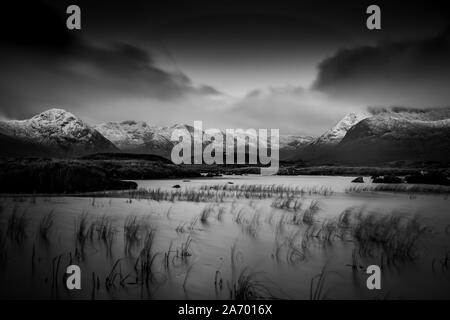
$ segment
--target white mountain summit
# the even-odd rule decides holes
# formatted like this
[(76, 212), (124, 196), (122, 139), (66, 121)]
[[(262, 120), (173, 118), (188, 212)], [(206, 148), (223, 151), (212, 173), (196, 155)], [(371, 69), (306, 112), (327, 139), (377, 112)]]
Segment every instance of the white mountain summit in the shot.
[(344, 137), (350, 128), (359, 122), (371, 116), (369, 113), (349, 113), (343, 118), (333, 127), (317, 138), (312, 144), (317, 145), (335, 145), (339, 143)]

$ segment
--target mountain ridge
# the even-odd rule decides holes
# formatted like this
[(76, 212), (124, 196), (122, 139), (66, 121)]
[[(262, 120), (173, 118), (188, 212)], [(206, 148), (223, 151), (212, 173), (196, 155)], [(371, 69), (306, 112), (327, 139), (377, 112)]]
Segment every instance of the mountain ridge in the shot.
[[(412, 110), (405, 108), (370, 110), (368, 112), (347, 114), (331, 128), (318, 137), (294, 135), (280, 135), (280, 160), (295, 161), (314, 165), (319, 164), (374, 164), (399, 160), (450, 161), (450, 108)], [(175, 143), (170, 140), (174, 129), (185, 129), (190, 133), (191, 138), (202, 139), (201, 136), (194, 135), (194, 127), (180, 123), (165, 127), (153, 126), (144, 121), (127, 120), (119, 122), (108, 122), (93, 126), (88, 124), (71, 113), (61, 109), (50, 109), (26, 120), (16, 120), (0, 121), (0, 141), (2, 148), (0, 156), (14, 156), (65, 157), (104, 153), (152, 154), (170, 159), (171, 151)], [(235, 137), (235, 142), (242, 142), (246, 134), (241, 133)], [(211, 142), (201, 141), (204, 147)]]

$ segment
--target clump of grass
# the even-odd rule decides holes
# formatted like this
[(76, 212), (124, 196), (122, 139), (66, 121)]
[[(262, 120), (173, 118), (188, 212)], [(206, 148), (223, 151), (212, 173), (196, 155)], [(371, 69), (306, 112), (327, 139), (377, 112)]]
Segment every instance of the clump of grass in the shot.
[(199, 218), (198, 216), (194, 216), (189, 222), (181, 222), (180, 225), (179, 223), (175, 229), (176, 233), (182, 234), (187, 232), (192, 233), (197, 227), (197, 225)]
[(94, 229), (97, 235), (97, 239), (103, 242), (105, 245), (107, 249), (107, 254), (111, 254), (112, 246), (116, 232), (117, 232), (116, 228), (114, 227), (110, 218), (106, 216), (101, 216), (94, 222), (92, 226)]
[(189, 223), (188, 230), (191, 232), (195, 230), (197, 225), (198, 219), (198, 217), (193, 217), (191, 221)]
[(186, 223), (180, 223), (175, 229), (176, 233), (185, 233), (186, 231), (186, 227), (185, 229)]
[(278, 236), (282, 236), (286, 231), (286, 221), (287, 217), (286, 213), (283, 213), (279, 219), (277, 221), (275, 225), (275, 233), (276, 237)]
[(38, 228), (38, 232), (40, 239), (47, 243), (49, 236), (49, 235), (54, 224), (54, 213), (55, 212), (51, 211), (50, 212), (41, 218)]
[(75, 231), (75, 236), (76, 244), (80, 246), (81, 251), (83, 252), (87, 239), (92, 235), (93, 228), (90, 228), (89, 217), (89, 215), (87, 211), (83, 211), (82, 214), (75, 219), (74, 227)]
[(6, 234), (9, 239), (16, 242), (16, 243), (21, 244), (27, 237), (27, 226), (29, 221), (26, 216), (26, 212), (19, 214), (17, 209), (18, 208), (14, 207), (12, 214), (8, 217)]
[[(122, 259), (117, 259), (113, 265), (108, 275), (105, 279), (105, 287), (107, 291), (111, 290), (111, 289), (116, 287), (116, 281), (118, 278), (118, 282), (121, 287), (126, 287), (124, 286), (128, 283), (124, 282), (132, 275), (129, 273), (125, 275), (124, 275), (122, 271), (121, 264)], [(93, 275), (93, 281), (95, 285), (95, 275)], [(98, 288), (98, 283), (97, 286)]]
[(223, 279), (220, 271), (218, 270), (216, 270), (214, 283), (216, 296), (217, 297), (219, 296), (219, 292), (221, 292), (223, 288)]
[(297, 264), (297, 263), (305, 261), (307, 257), (305, 252), (307, 248), (304, 237), (301, 242), (299, 246), (297, 239), (300, 233), (300, 231), (296, 231), (292, 236), (287, 237), (286, 242), (287, 248), (286, 259), (289, 264)]
[(153, 270), (153, 266), (154, 262), (159, 254), (154, 252), (153, 249), (154, 239), (155, 235), (155, 231), (151, 229), (146, 236), (143, 247), (141, 250), (138, 258), (135, 265), (135, 269), (137, 273), (140, 280), (141, 285), (144, 285), (148, 288), (150, 284), (155, 280), (155, 271)]
[(304, 212), (302, 216), (302, 223), (307, 224), (305, 225), (310, 225), (314, 224), (316, 215), (319, 211), (320, 210), (319, 201), (315, 200), (312, 200), (309, 206)]
[(229, 285), (230, 299), (235, 300), (257, 300), (276, 299), (270, 288), (263, 282), (258, 278), (262, 273), (253, 272), (248, 268), (244, 268), (239, 274), (235, 283)]
[(351, 267), (353, 271), (357, 271), (358, 269), (359, 263), (358, 258), (358, 254), (356, 249), (355, 247), (352, 251), (352, 262), (353, 263), (345, 265)]
[(245, 212), (243, 208), (240, 208), (235, 214), (233, 221), (238, 224), (240, 225), (241, 224), (245, 221)]
[[(75, 220), (75, 233), (74, 231), (76, 246), (76, 257), (79, 252), (83, 256), (85, 247), (88, 240), (92, 243), (95, 241), (102, 241), (106, 248), (106, 254), (110, 256), (112, 249), (112, 245), (117, 231), (110, 218), (104, 215), (99, 217), (94, 220), (90, 219), (88, 211), (83, 211)], [(46, 218), (46, 224), (48, 225), (53, 224), (53, 216)]]
[(217, 214), (217, 219), (220, 223), (221, 222), (223, 221), (223, 217), (226, 211), (225, 207), (221, 206), (222, 207), (219, 207)]
[[(135, 216), (129, 216), (125, 219), (124, 226), (124, 235), (125, 239), (126, 247), (128, 246), (127, 243), (133, 243), (139, 239), (139, 233), (140, 227), (137, 221), (137, 217)], [(124, 251), (128, 251), (127, 249)]]
[(271, 184), (273, 185), (247, 184), (222, 184), (220, 185), (205, 185), (200, 187), (200, 190), (211, 190), (231, 192), (235, 193), (239, 197), (262, 199), (269, 198), (275, 196), (283, 196), (303, 195), (307, 194), (312, 195), (314, 194), (327, 196), (333, 194), (333, 189), (324, 186), (320, 187), (315, 186), (311, 187), (290, 187), (290, 186)]
[(296, 196), (291, 196), (285, 197), (281, 196), (276, 198), (275, 198), (271, 205), (273, 208), (285, 210), (294, 212), (295, 213), (299, 212), (302, 209), (303, 203), (302, 199), (301, 199)]
[(137, 216), (128, 216), (125, 220), (124, 224), (124, 228), (125, 256), (131, 255), (132, 249), (141, 243), (141, 242), (146, 236), (150, 228), (146, 221), (142, 220), (138, 220)]
[(192, 240), (191, 236), (188, 236), (186, 240), (181, 244), (181, 247), (179, 252), (179, 254), (177, 249), (177, 258), (178, 256), (183, 260), (184, 260), (191, 256), (192, 256), (191, 250), (191, 246)]
[(450, 187), (446, 186), (421, 185), (398, 184), (381, 184), (373, 186), (351, 186), (346, 188), (345, 191), (347, 193), (375, 192), (389, 192), (414, 193), (431, 193), (442, 194), (446, 195), (450, 194)]
[(200, 222), (205, 225), (206, 224), (208, 223), (208, 219), (210, 216), (214, 211), (214, 207), (213, 205), (209, 205), (205, 207), (204, 207), (201, 212), (200, 215)]
[(256, 237), (259, 229), (261, 216), (254, 208), (249, 210), (254, 212), (248, 212), (245, 208), (241, 208), (233, 207), (232, 212), (234, 215), (233, 221), (237, 224), (242, 227), (242, 232), (252, 237)]
[(144, 189), (142, 188), (135, 190), (105, 192), (100, 196), (111, 197), (120, 197), (130, 199), (149, 199), (157, 201), (170, 201), (211, 202), (222, 203), (226, 198), (243, 199), (266, 199), (274, 197), (287, 197), (309, 195), (331, 196), (334, 192), (328, 187), (292, 187), (280, 185), (235, 185), (225, 184), (223, 185), (204, 185), (199, 188), (188, 188), (172, 190), (165, 190), (160, 188), (152, 189)]
[(171, 241), (168, 249), (165, 253), (164, 251), (164, 258), (163, 263), (166, 270), (169, 270), (170, 264), (169, 265), (170, 258), (170, 254), (174, 251), (172, 250), (173, 242), (174, 241)]
[(357, 208), (353, 207), (345, 209), (344, 211), (339, 214), (337, 221), (338, 233), (338, 237), (342, 240), (347, 240), (352, 241), (352, 232), (355, 225), (363, 215), (365, 208), (364, 206)]
[(259, 230), (260, 222), (260, 214), (258, 213), (254, 213), (251, 219), (247, 221), (246, 222), (244, 226), (244, 232), (248, 235), (253, 238), (256, 238)]
[(316, 236), (318, 238), (322, 241), (330, 242), (336, 238), (340, 238), (341, 236), (339, 231), (340, 231), (338, 223), (333, 220), (330, 219), (323, 221), (321, 226)]
[(349, 208), (340, 213), (340, 214), (338, 218), (339, 226), (342, 228), (347, 228), (351, 226), (351, 219), (353, 211)]
[(275, 235), (274, 248), (271, 257), (278, 262), (285, 261), (281, 259), (281, 255), (284, 251), (285, 255), (285, 260), (289, 265), (294, 265), (303, 261), (307, 259), (308, 240), (304, 236), (300, 237), (303, 230), (299, 229), (293, 232), (284, 237), (284, 232), (276, 232)]
[[(247, 300), (270, 299), (276, 299), (276, 298), (271, 289), (260, 279), (261, 273), (251, 271), (248, 267), (244, 267), (241, 271), (238, 271), (238, 264), (242, 258), (242, 254), (237, 249), (237, 245), (235, 242), (231, 249), (231, 279), (227, 283), (229, 291), (229, 298), (235, 300)], [(216, 294), (218, 293), (218, 289), (222, 290), (222, 278), (219, 271), (216, 271), (215, 285), (216, 289)]]
[(367, 256), (374, 256), (381, 251), (388, 261), (393, 262), (397, 261), (412, 260), (417, 257), (417, 246), (420, 239), (432, 231), (427, 227), (422, 225), (419, 217), (415, 216), (411, 218), (394, 215), (367, 214), (359, 216), (357, 222), (352, 231), (353, 237), (356, 241), (358, 246), (360, 255)]

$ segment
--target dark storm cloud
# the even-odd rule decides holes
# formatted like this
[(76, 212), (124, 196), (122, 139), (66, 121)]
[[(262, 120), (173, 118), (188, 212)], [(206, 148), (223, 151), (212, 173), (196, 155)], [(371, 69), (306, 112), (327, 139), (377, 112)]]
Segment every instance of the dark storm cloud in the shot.
[(318, 67), (318, 75), (313, 87), (333, 95), (355, 100), (369, 104), (402, 105), (420, 107), (429, 107), (450, 105), (450, 93), (448, 89), (450, 85), (450, 27), (435, 36), (420, 40), (415, 40), (381, 43), (375, 46), (363, 46), (339, 51), (331, 57), (323, 61)]
[(118, 43), (105, 47), (83, 46), (78, 52), (73, 54), (69, 58), (69, 63), (77, 64), (78, 63), (84, 64), (89, 67), (93, 77), (100, 76), (104, 76), (106, 81), (110, 84), (117, 84), (117, 87), (110, 88), (125, 93), (132, 93), (137, 95), (150, 96), (159, 99), (166, 100), (177, 99), (188, 93), (197, 94), (219, 94), (219, 91), (207, 86), (195, 86), (189, 77), (180, 72), (169, 72), (162, 69), (156, 65), (151, 55), (141, 48), (128, 44)]
[(77, 45), (69, 54), (58, 54), (54, 57), (48, 56), (41, 56), (34, 51), (32, 57), (23, 52), (16, 53), (14, 50), (2, 55), (2, 77), (0, 81), (0, 86), (7, 95), (2, 95), (2, 113), (8, 116), (24, 117), (40, 111), (41, 108), (48, 108), (50, 104), (54, 105), (71, 106), (85, 102), (94, 103), (103, 99), (126, 98), (127, 96), (135, 98), (152, 98), (165, 101), (179, 99), (187, 95), (219, 95), (219, 91), (209, 86), (197, 86), (185, 75), (180, 72), (170, 72), (162, 69), (155, 65), (151, 55), (142, 49), (128, 44), (119, 43), (106, 46)]
[(2, 75), (0, 80), (1, 104), (1, 113), (8, 117), (27, 117), (55, 105), (65, 107), (90, 104), (94, 105), (102, 100), (133, 98), (151, 98), (165, 101), (178, 99), (188, 95), (220, 95), (221, 93), (211, 86), (194, 84), (191, 79), (180, 71), (168, 71), (158, 66), (148, 51), (133, 44), (118, 42), (93, 44), (85, 39), (83, 31), (70, 33), (65, 26), (64, 15), (43, 4), (29, 3), (26, 11), (20, 6), (24, 4), (8, 4), (3, 12), (8, 12), (1, 21), (0, 30), (0, 64)]

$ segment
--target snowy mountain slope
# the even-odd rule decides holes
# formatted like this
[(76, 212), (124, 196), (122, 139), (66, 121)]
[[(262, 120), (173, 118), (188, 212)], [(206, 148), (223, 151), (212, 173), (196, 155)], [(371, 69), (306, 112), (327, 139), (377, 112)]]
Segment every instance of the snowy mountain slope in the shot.
[[(308, 136), (280, 135), (280, 160), (303, 161), (313, 164), (322, 163), (332, 164), (344, 163), (363, 164), (402, 160), (450, 161), (450, 108), (425, 110), (412, 110), (404, 109), (383, 110), (370, 114), (348, 114), (332, 128), (316, 139)], [(197, 142), (202, 142), (202, 134), (194, 135), (194, 128), (188, 125), (178, 124), (167, 127), (156, 127), (142, 121), (109, 122), (92, 127), (72, 114), (60, 109), (52, 109), (26, 120), (0, 121), (0, 156), (38, 156), (42, 157), (63, 156), (76, 156), (104, 152), (118, 152), (161, 155), (169, 159), (174, 143), (170, 140), (175, 129), (186, 129)], [(244, 142), (247, 134), (241, 132), (234, 139), (235, 144)], [(255, 144), (246, 153), (257, 149)], [(209, 143), (204, 142), (203, 147)], [(253, 138), (249, 141), (257, 141)]]
[(351, 113), (346, 115), (333, 127), (327, 131), (315, 140), (313, 144), (319, 145), (323, 144), (330, 145), (334, 145), (340, 142), (344, 137), (349, 129), (362, 120), (370, 116), (370, 113), (361, 113), (357, 114), (355, 113)]
[(133, 153), (154, 154), (161, 155), (169, 157), (174, 144), (171, 140), (173, 131), (177, 129), (186, 129), (191, 135), (193, 138), (193, 128), (185, 125), (176, 125), (169, 127), (161, 127), (151, 126), (145, 122), (129, 120), (118, 123), (119, 122), (111, 122), (100, 124), (95, 127), (101, 134), (116, 145), (120, 150)]
[[(194, 129), (192, 126), (178, 124), (168, 127), (161, 127), (151, 126), (145, 122), (131, 121), (132, 120), (119, 123), (115, 122), (110, 122), (101, 124), (95, 127), (101, 134), (111, 141), (120, 149), (127, 152), (140, 153), (148, 153), (169, 156), (174, 144), (171, 140), (172, 134), (176, 129), (185, 129), (190, 133), (192, 141), (194, 141)], [(294, 150), (303, 146), (311, 142), (314, 138), (307, 136), (280, 135), (280, 152)], [(236, 131), (234, 143), (246, 143), (246, 139), (249, 132)], [(250, 137), (247, 143), (253, 150), (257, 150), (257, 143), (253, 143), (257, 140), (257, 135)], [(203, 142), (200, 134), (195, 136), (196, 141), (199, 143)], [(222, 132), (224, 144), (225, 144), (225, 132)], [(206, 136), (203, 145), (207, 145)]]
[(96, 130), (94, 128), (65, 110), (59, 109), (51, 109), (26, 120), (16, 120), (0, 121), (0, 134), (7, 136), (15, 140), (30, 144), (50, 150), (56, 154), (61, 155), (79, 155), (98, 152), (112, 152), (117, 151), (116, 147)]
[(336, 147), (321, 157), (336, 163), (343, 162), (353, 164), (375, 164), (396, 161), (430, 161), (444, 163), (448, 163), (450, 159), (450, 109), (417, 110), (394, 112), (382, 112), (362, 120), (349, 129), (346, 135)]
[(432, 109), (421, 110), (404, 108), (385, 108), (366, 114), (357, 115), (351, 114), (343, 118), (336, 126), (329, 130), (309, 145), (303, 148), (293, 151), (288, 159), (295, 161), (301, 160), (314, 164), (378, 164), (387, 162), (404, 160), (409, 161), (430, 161), (443, 162), (450, 161), (450, 108)]

